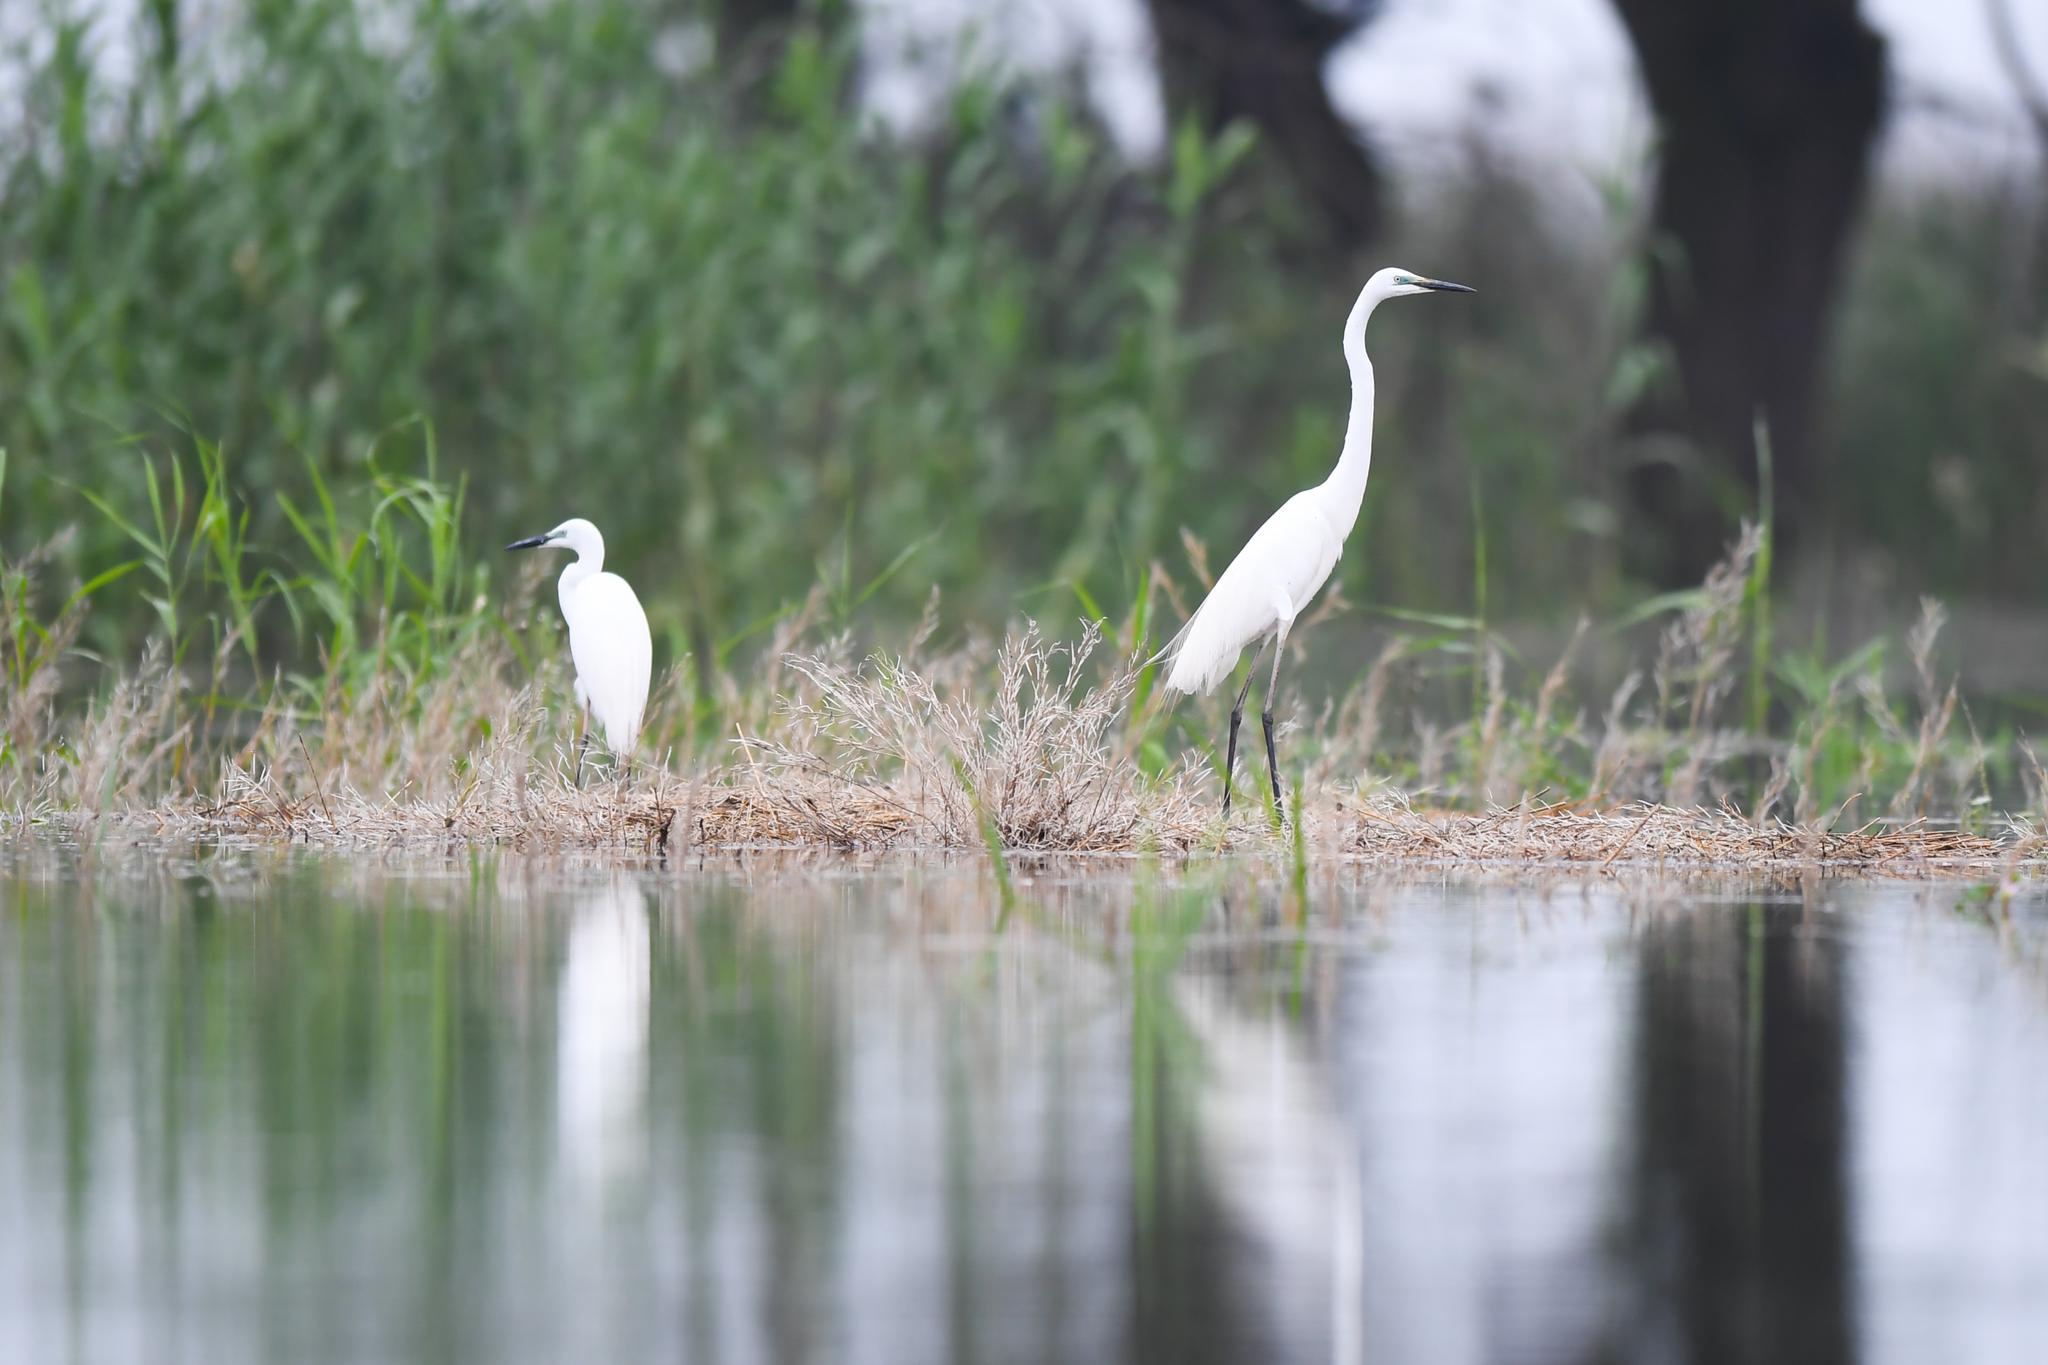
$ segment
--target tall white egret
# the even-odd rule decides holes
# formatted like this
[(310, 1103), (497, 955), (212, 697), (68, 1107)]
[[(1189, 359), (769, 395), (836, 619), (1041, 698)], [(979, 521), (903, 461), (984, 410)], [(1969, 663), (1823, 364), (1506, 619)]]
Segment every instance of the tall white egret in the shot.
[[(638, 738), (651, 680), (652, 646), (648, 620), (632, 587), (621, 576), (603, 570), (604, 541), (594, 524), (576, 517), (543, 534), (511, 543), (507, 550), (553, 547), (574, 551), (577, 557), (559, 576), (559, 602), (569, 629), (571, 655), (575, 668), (574, 691), (580, 709), (602, 728), (607, 747), (620, 759), (629, 754)], [(578, 751), (577, 782), (588, 745), (587, 724)]]
[(1277, 645), (1262, 718), (1275, 811), (1283, 809), (1274, 738), (1273, 697), (1290, 627), (1331, 575), (1359, 513), (1370, 467), (1375, 379), (1364, 345), (1365, 326), (1375, 308), (1387, 298), (1430, 292), (1476, 292), (1468, 287), (1388, 267), (1367, 280), (1345, 322), (1342, 341), (1352, 386), (1352, 402), (1342, 451), (1334, 471), (1324, 482), (1294, 495), (1251, 537), (1180, 632), (1154, 659), (1172, 660), (1164, 687), (1184, 694), (1207, 693), (1235, 667), (1244, 648), (1255, 640), (1260, 643), (1231, 712), (1224, 780), (1224, 812), (1230, 809), (1232, 771), (1243, 709), (1259, 661), (1268, 645)]

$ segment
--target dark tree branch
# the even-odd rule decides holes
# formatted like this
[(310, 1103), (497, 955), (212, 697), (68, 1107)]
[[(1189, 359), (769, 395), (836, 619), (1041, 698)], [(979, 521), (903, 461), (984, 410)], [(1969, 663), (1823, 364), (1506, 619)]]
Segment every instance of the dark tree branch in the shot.
[(2025, 109), (2044, 159), (2048, 157), (2048, 92), (2029, 64), (2011, 14), (2009, 0), (1985, 0), (1997, 56)]
[(745, 53), (764, 43), (779, 46), (796, 22), (803, 8), (802, 0), (717, 0), (715, 7), (715, 29), (717, 49), (721, 55), (730, 56)]
[[(2035, 140), (2037, 159), (2044, 177), (2044, 185), (2048, 185), (2048, 92), (2029, 62), (2012, 17), (2009, 0), (1985, 0), (1996, 55), (2026, 113)], [(2038, 285), (2048, 264), (2048, 204), (2037, 205), (2031, 241), (2027, 247), (2016, 283), (2015, 319), (2024, 327), (2038, 327), (2043, 311)]]
[(713, 9), (715, 46), (720, 59), (739, 90), (758, 92), (758, 88), (771, 79), (785, 56), (790, 38), (807, 24), (831, 33), (846, 19), (850, 0), (714, 0)]
[(1386, 187), (1369, 151), (1331, 103), (1323, 72), (1328, 55), (1377, 14), (1380, 0), (1356, 0), (1343, 4), (1320, 4), (1307, 0), (1147, 0), (1157, 41), (1161, 74), (1168, 107), (1176, 115), (1192, 115), (1210, 132), (1242, 119), (1257, 129), (1334, 241), (1350, 247), (1381, 234), (1386, 220)]

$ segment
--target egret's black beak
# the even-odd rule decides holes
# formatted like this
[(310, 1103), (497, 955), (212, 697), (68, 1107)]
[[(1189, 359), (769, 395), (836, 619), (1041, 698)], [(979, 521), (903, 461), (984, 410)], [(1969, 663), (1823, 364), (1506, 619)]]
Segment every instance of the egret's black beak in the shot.
[(552, 532), (523, 539), (509, 544), (504, 549), (509, 550), (521, 550), (539, 547), (548, 543), (552, 538)]
[(1431, 279), (1417, 281), (1431, 291), (1477, 293), (1472, 287), (1447, 281)]

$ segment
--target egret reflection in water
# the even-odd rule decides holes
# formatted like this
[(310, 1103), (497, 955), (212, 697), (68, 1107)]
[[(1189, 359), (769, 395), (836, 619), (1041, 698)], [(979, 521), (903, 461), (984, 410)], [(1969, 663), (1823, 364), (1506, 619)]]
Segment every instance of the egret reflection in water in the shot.
[(1246, 1299), (1241, 1312), (1267, 1323), (1269, 1359), (1327, 1359), (1345, 1365), (1360, 1359), (1364, 1341), (1363, 1219), (1357, 1139), (1336, 1107), (1333, 1079), (1284, 1012), (1243, 1006), (1211, 980), (1182, 982), (1175, 994), (1178, 1015), (1197, 1045), (1201, 1075), (1194, 1106), (1200, 1133), (1205, 1178), (1217, 1191), (1221, 1230), (1246, 1250), (1233, 1291)]
[(651, 957), (648, 907), (636, 882), (623, 879), (578, 900), (569, 920), (555, 1002), (557, 1066), (555, 1100), (559, 1149), (565, 1170), (579, 1182), (604, 1189), (641, 1175), (645, 1166)]

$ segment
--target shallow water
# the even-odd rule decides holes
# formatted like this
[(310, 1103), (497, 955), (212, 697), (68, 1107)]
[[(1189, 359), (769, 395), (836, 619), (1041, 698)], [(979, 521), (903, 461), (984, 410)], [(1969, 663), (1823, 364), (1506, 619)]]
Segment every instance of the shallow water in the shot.
[(1127, 864), (1027, 871), (1008, 917), (980, 863), (757, 862), (626, 873), (509, 859), (400, 862), (277, 852), (76, 854), (0, 848), (0, 1360), (710, 1360), (2028, 1361), (2048, 1338), (2048, 906), (2023, 896), (2008, 922), (1940, 887), (1842, 882), (1789, 890), (1604, 883), (1520, 887), (1337, 877), (1311, 883), (1307, 910), (1229, 870), (1164, 880)]

